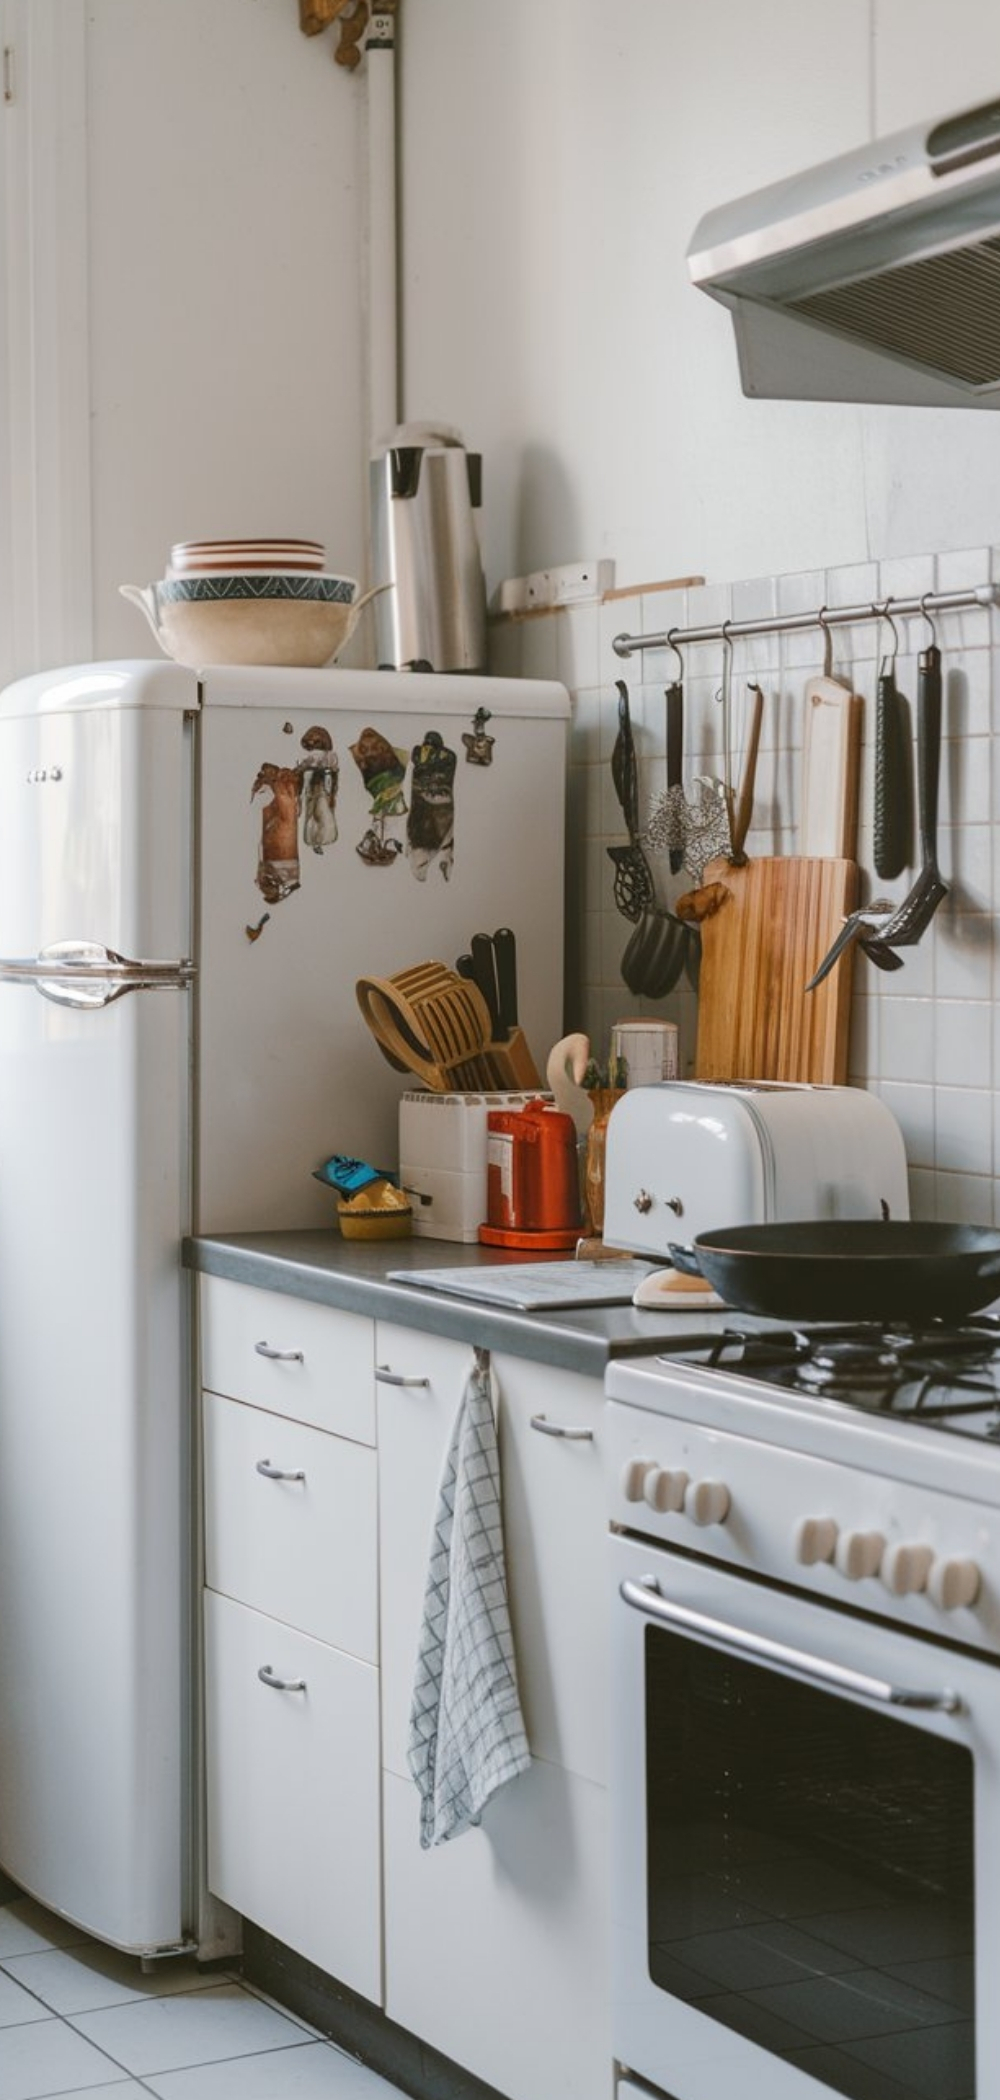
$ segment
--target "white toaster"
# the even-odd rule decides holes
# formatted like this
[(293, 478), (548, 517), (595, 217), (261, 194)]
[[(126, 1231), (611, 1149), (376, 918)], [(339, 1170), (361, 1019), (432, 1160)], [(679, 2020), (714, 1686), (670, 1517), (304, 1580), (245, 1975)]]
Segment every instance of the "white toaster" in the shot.
[(604, 1244), (665, 1260), (671, 1242), (688, 1242), (701, 1232), (735, 1225), (828, 1218), (909, 1217), (907, 1166), (901, 1131), (891, 1112), (879, 1098), (859, 1088), (764, 1083), (666, 1083), (627, 1090), (611, 1112), (606, 1139)]

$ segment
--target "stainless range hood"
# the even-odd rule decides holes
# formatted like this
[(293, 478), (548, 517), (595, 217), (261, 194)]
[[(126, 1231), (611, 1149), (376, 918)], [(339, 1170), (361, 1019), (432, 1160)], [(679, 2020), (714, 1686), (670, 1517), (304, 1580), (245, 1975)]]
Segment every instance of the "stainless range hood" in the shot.
[(929, 125), (921, 124), (708, 213), (698, 225), (687, 256), (692, 282), (731, 309), (736, 334), (743, 391), (750, 396), (1000, 409), (1000, 96), (993, 102)]

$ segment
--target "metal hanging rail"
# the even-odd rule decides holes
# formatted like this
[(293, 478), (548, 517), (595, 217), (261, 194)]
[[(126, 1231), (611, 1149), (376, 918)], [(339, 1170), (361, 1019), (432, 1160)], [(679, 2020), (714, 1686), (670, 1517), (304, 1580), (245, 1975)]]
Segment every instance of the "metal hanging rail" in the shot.
[(812, 627), (824, 629), (878, 619), (918, 615), (926, 617), (940, 613), (992, 606), (998, 602), (998, 586), (986, 584), (965, 590), (940, 593), (929, 592), (920, 597), (893, 598), (848, 606), (822, 607), (814, 612), (795, 613), (756, 620), (733, 620), (698, 628), (676, 628), (649, 635), (619, 634), (611, 644), (616, 655), (625, 658), (648, 649), (732, 640), (771, 633), (798, 631)]

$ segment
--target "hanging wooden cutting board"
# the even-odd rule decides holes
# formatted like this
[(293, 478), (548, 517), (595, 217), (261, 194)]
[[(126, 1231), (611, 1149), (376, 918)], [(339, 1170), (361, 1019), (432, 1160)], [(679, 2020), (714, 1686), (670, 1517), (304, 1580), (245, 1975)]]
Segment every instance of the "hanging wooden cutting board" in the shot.
[(820, 675), (806, 683), (799, 833), (799, 852), (805, 855), (853, 858), (856, 851), (863, 700), (836, 679)]
[(851, 950), (816, 990), (807, 994), (804, 988), (858, 899), (858, 870), (855, 861), (843, 857), (787, 856), (762, 858), (734, 868), (724, 856), (708, 863), (702, 882), (721, 884), (727, 893), (718, 910), (702, 922), (696, 1076), (704, 1080), (772, 1080), (826, 1084), (846, 1084), (852, 968)]

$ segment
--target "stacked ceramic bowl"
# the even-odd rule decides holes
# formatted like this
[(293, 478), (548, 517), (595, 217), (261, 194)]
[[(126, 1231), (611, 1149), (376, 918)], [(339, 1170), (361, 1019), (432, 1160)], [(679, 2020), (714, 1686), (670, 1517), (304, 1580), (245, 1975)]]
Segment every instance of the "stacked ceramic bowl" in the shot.
[(173, 545), (164, 579), (147, 587), (120, 585), (121, 593), (142, 610), (167, 656), (195, 668), (216, 664), (284, 665), (315, 668), (334, 660), (351, 633), (362, 605), (373, 593), (358, 597), (356, 581), (325, 572), (325, 550), (320, 542), (278, 538), (184, 542)]

